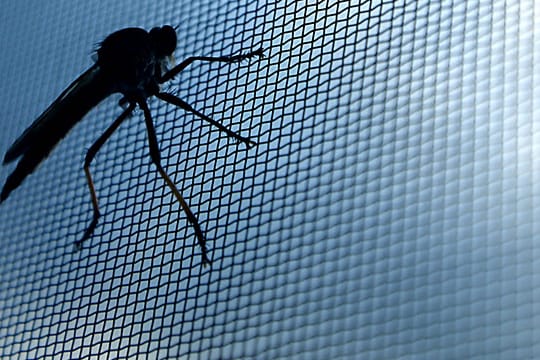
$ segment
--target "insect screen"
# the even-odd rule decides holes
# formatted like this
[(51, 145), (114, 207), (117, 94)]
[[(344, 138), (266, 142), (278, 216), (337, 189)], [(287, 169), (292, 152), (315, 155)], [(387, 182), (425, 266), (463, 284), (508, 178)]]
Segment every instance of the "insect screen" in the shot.
[[(0, 150), (1, 154), (70, 83), (93, 64), (92, 55), (106, 35), (126, 27), (175, 26), (178, 36), (176, 63), (190, 57), (235, 55), (263, 48), (265, 56), (233, 64), (195, 62), (162, 87), (229, 129), (258, 143), (250, 149), (195, 115), (153, 97), (148, 99), (164, 168), (198, 219), (207, 242), (211, 267), (203, 267), (195, 232), (177, 200), (151, 162), (143, 111), (136, 109), (103, 146), (90, 165), (102, 214), (93, 234), (78, 251), (74, 247), (92, 220), (92, 204), (83, 169), (86, 151), (122, 112), (117, 93), (95, 107), (0, 206), (0, 358), (310, 359), (529, 358), (540, 357), (540, 211), (539, 40), (539, 7), (532, 1), (158, 1), (19, 1), (4, 2), (0, 16), (1, 127)], [(8, 163), (0, 172), (3, 183), (15, 166)]]

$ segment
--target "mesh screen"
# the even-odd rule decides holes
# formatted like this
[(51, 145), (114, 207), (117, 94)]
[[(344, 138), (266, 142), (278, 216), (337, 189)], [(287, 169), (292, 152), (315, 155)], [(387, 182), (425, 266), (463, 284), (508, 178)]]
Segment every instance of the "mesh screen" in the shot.
[[(121, 112), (114, 95), (87, 115), (38, 168), (0, 207), (0, 358), (15, 358), (298, 359), (433, 358), (539, 358), (540, 290), (539, 232), (540, 226), (540, 131), (538, 120), (539, 89), (538, 3), (531, 1), (364, 1), (83, 1), (18, 1), (4, 2), (0, 16), (1, 125), (0, 150), (3, 154), (14, 139), (79, 75), (92, 64), (91, 53), (108, 33), (129, 26), (149, 28), (165, 24), (178, 25), (177, 61), (192, 55), (229, 55), (264, 47), (267, 58), (233, 65), (194, 63), (166, 86), (191, 105), (259, 145), (248, 150), (191, 114), (151, 98), (150, 102), (164, 165), (197, 216), (206, 235), (213, 267), (203, 269), (194, 230), (150, 161), (142, 112), (137, 110), (114, 134), (91, 163), (102, 215), (92, 238), (77, 253), (73, 248), (91, 219), (92, 207), (82, 166), (86, 150)], [(12, 167), (1, 169), (0, 180), (4, 181)]]

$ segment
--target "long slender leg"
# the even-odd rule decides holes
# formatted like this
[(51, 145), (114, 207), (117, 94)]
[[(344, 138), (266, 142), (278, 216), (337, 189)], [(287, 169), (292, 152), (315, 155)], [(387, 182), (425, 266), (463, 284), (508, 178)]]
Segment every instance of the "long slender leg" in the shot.
[(227, 135), (236, 139), (241, 142), (245, 143), (248, 148), (257, 144), (255, 142), (247, 138), (241, 136), (230, 130), (218, 122), (214, 120), (200, 112), (196, 110), (190, 105), (176, 96), (169, 93), (161, 92), (154, 95), (158, 98), (181, 108), (196, 115), (206, 121), (210, 123), (226, 133)]
[(138, 103), (144, 114), (145, 122), (147, 128), (150, 151), (151, 158), (159, 173), (173, 193), (181, 205), (188, 219), (194, 228), (202, 254), (202, 264), (205, 266), (211, 263), (207, 256), (206, 242), (203, 234), (197, 219), (190, 209), (188, 205), (175, 185), (163, 168), (161, 164), (161, 158), (151, 114), (145, 99), (139, 99)]
[(264, 56), (262, 47), (257, 50), (244, 54), (233, 56), (211, 57), (197, 56), (188, 58), (178, 65), (174, 67), (162, 76), (159, 82), (163, 83), (173, 78), (188, 66), (195, 61), (218, 62), (232, 63), (236, 62), (240, 62), (246, 59), (256, 56), (263, 58)]
[(112, 134), (127, 117), (131, 114), (135, 107), (135, 103), (132, 103), (94, 143), (87, 152), (84, 164), (84, 169), (91, 197), (93, 208), (93, 219), (80, 240), (75, 242), (75, 246), (78, 250), (82, 247), (82, 243), (91, 236), (97, 224), (100, 214), (95, 188), (89, 168), (90, 164), (99, 150)]

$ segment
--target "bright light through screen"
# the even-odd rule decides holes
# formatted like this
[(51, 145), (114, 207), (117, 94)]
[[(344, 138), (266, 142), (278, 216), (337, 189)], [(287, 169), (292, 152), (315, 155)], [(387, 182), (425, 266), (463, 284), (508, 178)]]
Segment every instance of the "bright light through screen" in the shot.
[[(227, 1), (174, 1), (5, 2), (0, 13), (1, 49), (0, 155), (69, 83), (92, 64), (91, 53), (110, 32), (129, 26), (151, 27), (166, 24), (178, 26), (177, 62), (191, 55), (226, 56), (264, 46), (267, 58), (233, 65), (194, 64), (164, 87), (233, 130), (258, 141), (258, 146), (248, 150), (195, 117), (153, 98), (150, 102), (164, 166), (197, 215), (207, 237), (212, 268), (200, 267), (200, 250), (192, 228), (150, 161), (142, 112), (137, 110), (116, 132), (91, 165), (103, 214), (92, 238), (79, 253), (72, 249), (91, 219), (92, 207), (82, 167), (86, 150), (121, 112), (116, 95), (93, 110), (0, 207), (0, 358), (313, 359), (508, 359), (539, 358), (540, 294), (540, 133), (538, 111), (539, 85), (538, 4), (532, 1), (375, 2)], [(11, 164), (0, 169), (2, 183), (13, 168)]]

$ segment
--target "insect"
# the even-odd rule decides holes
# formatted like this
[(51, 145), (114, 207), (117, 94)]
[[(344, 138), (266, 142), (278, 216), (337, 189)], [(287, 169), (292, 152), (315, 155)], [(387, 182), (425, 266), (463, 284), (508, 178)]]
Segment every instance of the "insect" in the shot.
[(114, 93), (122, 93), (119, 103), (125, 109), (87, 151), (84, 163), (84, 168), (93, 207), (93, 218), (80, 240), (75, 243), (77, 249), (92, 235), (100, 217), (100, 212), (95, 188), (90, 170), (90, 164), (98, 151), (125, 119), (129, 117), (137, 106), (142, 110), (148, 135), (150, 157), (157, 170), (178, 201), (193, 227), (201, 249), (203, 266), (209, 264), (205, 238), (196, 217), (191, 211), (188, 204), (162, 166), (157, 139), (150, 111), (146, 99), (152, 96), (179, 107), (210, 123), (228, 135), (249, 147), (254, 146), (255, 142), (232, 131), (211, 118), (198, 111), (175, 95), (160, 90), (160, 85), (170, 80), (195, 61), (233, 63), (254, 57), (264, 57), (262, 48), (245, 54), (217, 57), (193, 56), (168, 70), (177, 42), (176, 30), (168, 25), (153, 28), (149, 31), (139, 28), (126, 28), (113, 33), (105, 38), (98, 48), (96, 62), (61, 93), (59, 97), (38, 117), (8, 149), (4, 158), (4, 165), (21, 157), (16, 167), (8, 177), (0, 194), (0, 202), (4, 201), (22, 182), (48, 155), (55, 146), (89, 111), (103, 100)]

